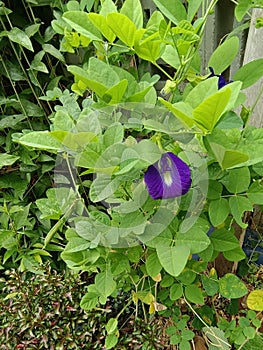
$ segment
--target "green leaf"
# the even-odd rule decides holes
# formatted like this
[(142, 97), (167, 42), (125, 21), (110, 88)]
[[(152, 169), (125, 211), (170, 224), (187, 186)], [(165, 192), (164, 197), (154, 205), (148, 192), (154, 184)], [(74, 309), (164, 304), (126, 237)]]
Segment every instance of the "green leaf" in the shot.
[(21, 114), (16, 114), (7, 116), (2, 115), (2, 119), (0, 121), (0, 130), (2, 130), (6, 128), (12, 128), (21, 121), (27, 118), (27, 115)]
[(252, 211), (253, 209), (253, 207), (251, 203), (246, 197), (238, 196), (232, 196), (234, 197), (230, 197), (229, 202), (230, 209), (233, 216), (237, 223), (240, 227), (245, 228), (247, 227), (247, 224), (243, 223), (242, 219), (244, 211)]
[(180, 102), (173, 104), (161, 98), (159, 98), (159, 101), (167, 107), (167, 109), (173, 113), (187, 128), (192, 128), (194, 124), (194, 121), (191, 115), (192, 115), (192, 110), (191, 106), (183, 102)]
[(110, 318), (107, 323), (105, 327), (108, 334), (111, 334), (115, 332), (117, 328), (118, 324), (118, 320), (115, 318)]
[(254, 290), (250, 292), (247, 298), (247, 305), (249, 309), (257, 311), (263, 311), (263, 290)]
[(88, 249), (90, 246), (90, 242), (80, 237), (71, 237), (64, 250), (67, 254), (79, 252)]
[(100, 14), (94, 13), (89, 13), (88, 15), (89, 19), (94, 25), (102, 34), (107, 40), (111, 43), (115, 40), (116, 36), (112, 30), (109, 27), (106, 20), (106, 17)]
[(140, 0), (125, 0), (125, 1), (120, 11), (120, 13), (125, 15), (130, 18), (131, 21), (136, 25), (137, 29), (142, 28), (143, 24), (143, 13), (142, 9), (141, 2)]
[(122, 254), (114, 253), (111, 256), (111, 269), (113, 276), (118, 276), (124, 273), (130, 272), (131, 268), (130, 267), (129, 260), (127, 256)]
[(196, 14), (199, 8), (202, 3), (202, 0), (188, 0), (187, 13), (187, 19), (190, 23), (192, 21)]
[[(126, 102), (139, 102), (144, 101), (147, 94), (151, 89), (152, 91), (152, 83), (151, 85), (147, 85), (149, 84), (145, 82), (142, 82), (141, 87), (139, 84), (140, 91), (136, 93), (131, 95), (132, 96), (127, 97)], [(156, 99), (155, 95), (151, 100), (150, 103), (151, 103), (156, 100)], [(145, 87), (146, 84), (146, 89)], [(146, 102), (147, 104), (147, 101)]]
[(94, 144), (90, 143), (81, 154), (78, 155), (75, 160), (75, 166), (77, 166), (87, 168), (96, 168), (96, 166), (98, 162), (101, 157), (104, 150), (105, 150), (105, 146), (101, 144), (95, 143)]
[(125, 79), (119, 82), (115, 85), (110, 88), (103, 94), (101, 98), (107, 103), (110, 104), (116, 104), (120, 102), (121, 102), (122, 98), (125, 93), (126, 89), (128, 85), (128, 81)]
[(106, 16), (107, 23), (111, 29), (116, 35), (119, 39), (129, 47), (132, 47), (134, 44), (136, 30), (136, 26), (135, 25), (128, 17), (123, 14), (119, 13), (111, 13)]
[(239, 298), (243, 296), (248, 292), (247, 288), (243, 282), (235, 275), (230, 273), (226, 273), (223, 277), (219, 279), (219, 292), (222, 296), (226, 298), (233, 299)]
[(161, 58), (167, 63), (171, 66), (177, 69), (180, 65), (180, 60), (176, 48), (171, 45), (166, 45), (163, 53), (162, 54)]
[(246, 338), (251, 339), (253, 339), (254, 338), (256, 334), (256, 330), (255, 328), (250, 326), (247, 326), (243, 328), (243, 332)]
[(247, 191), (249, 187), (250, 183), (250, 172), (248, 167), (241, 167), (241, 168), (229, 170), (227, 174), (221, 181), (229, 192), (232, 193), (241, 193)]
[(88, 292), (82, 298), (80, 302), (80, 307), (85, 310), (91, 310), (96, 306), (98, 302), (98, 298), (99, 294)]
[(60, 150), (61, 148), (61, 144), (60, 142), (56, 140), (56, 138), (52, 136), (50, 132), (44, 131), (34, 131), (24, 135), (17, 140), (15, 141), (23, 145), (28, 146), (34, 148), (45, 150), (52, 152), (56, 152)]
[(182, 297), (183, 293), (183, 289), (181, 285), (182, 284), (177, 283), (173, 283), (173, 284), (170, 289), (170, 299), (173, 300), (177, 300)]
[(105, 271), (98, 273), (95, 278), (95, 284), (96, 288), (101, 295), (105, 297), (110, 296), (108, 295), (112, 294), (116, 287), (116, 283), (113, 278), (112, 274), (109, 267), (107, 267)]
[(161, 152), (159, 148), (156, 144), (149, 140), (143, 140), (134, 145), (132, 149), (136, 152), (136, 157), (141, 160), (144, 161), (145, 165), (150, 165), (154, 163), (159, 160), (161, 156)]
[(96, 81), (100, 83), (109, 88), (115, 85), (121, 81), (119, 80), (129, 80), (127, 79), (123, 79), (122, 77), (120, 78), (119, 74), (119, 70), (116, 70), (108, 64), (94, 57), (89, 58), (89, 62), (87, 74), (89, 75), (88, 79)]
[(172, 241), (172, 235), (170, 231), (164, 224), (158, 223), (152, 223), (148, 225), (147, 225), (145, 229), (144, 235), (141, 238), (141, 239), (143, 243), (147, 243), (147, 246), (154, 248), (156, 248), (161, 245), (166, 246), (164, 247), (169, 247)]
[(5, 166), (9, 166), (15, 163), (15, 162), (21, 157), (12, 155), (5, 153), (0, 153), (0, 169), (1, 169)]
[(161, 56), (162, 50), (162, 43), (160, 40), (156, 40), (154, 41), (147, 41), (141, 44), (135, 45), (135, 50), (138, 56), (143, 59), (149, 61), (153, 63)]
[(111, 176), (106, 174), (99, 174), (96, 178), (92, 183), (89, 194), (91, 201), (95, 202), (99, 202), (111, 196), (118, 188), (120, 184), (120, 179), (116, 178), (111, 179)]
[(242, 129), (243, 127), (243, 121), (241, 117), (234, 112), (232, 111), (228, 111), (224, 113), (222, 118), (218, 124), (217, 123), (217, 128), (223, 129)]
[[(54, 189), (56, 188), (49, 188), (46, 192), (47, 198), (40, 198), (36, 200), (36, 204), (38, 208), (41, 212), (41, 214), (40, 218), (58, 220), (61, 216), (63, 212), (63, 211), (66, 207), (62, 207), (60, 199), (63, 198), (62, 200), (66, 200), (66, 202), (74, 201), (74, 197), (71, 198), (72, 193), (70, 189), (61, 187), (61, 188)], [(71, 203), (63, 203), (67, 206), (67, 205), (71, 205)]]
[(137, 245), (139, 246), (131, 246), (128, 250), (127, 255), (130, 261), (133, 262), (138, 263), (143, 254), (143, 251), (141, 245)]
[[(88, 264), (92, 265), (98, 260), (100, 256), (99, 252), (95, 249), (86, 249), (79, 251), (69, 252), (68, 254), (67, 249), (67, 245), (66, 248), (62, 251), (61, 256), (61, 257), (65, 262), (70, 269), (75, 269), (78, 271)], [(70, 240), (77, 237), (73, 237), (68, 240), (72, 241)], [(96, 291), (96, 295), (98, 296), (98, 294)]]
[(153, 277), (157, 276), (160, 271), (161, 271), (162, 267), (160, 263), (156, 252), (153, 253), (147, 257), (145, 265), (146, 266), (146, 270), (149, 275), (149, 276)]
[(164, 17), (160, 11), (156, 10), (151, 15), (146, 25), (146, 29), (150, 29), (151, 28), (155, 33), (155, 31), (159, 31), (160, 24), (163, 20), (164, 22)]
[(100, 98), (104, 98), (107, 102), (111, 102), (111, 99), (119, 101), (127, 88), (127, 82), (124, 78), (121, 82), (118, 75), (109, 65), (94, 57), (89, 59), (89, 66), (88, 70), (84, 70), (84, 69), (77, 66), (69, 66), (67, 70), (74, 75), (76, 81), (81, 83), (81, 89), (84, 90), (88, 87), (96, 93)]
[(45, 53), (42, 49), (40, 52), (39, 52), (35, 55), (33, 60), (30, 65), (30, 69), (36, 70), (44, 73), (48, 73), (49, 72), (45, 64), (42, 62), (41, 61)]
[(0, 12), (0, 16), (7, 16), (11, 13), (14, 12), (6, 7), (5, 6), (4, 2), (2, 5), (1, 3)]
[(196, 31), (189, 21), (185, 20), (181, 20), (176, 27), (172, 27), (171, 30), (171, 32), (175, 35), (180, 34), (185, 42), (189, 41), (190, 42), (198, 41), (200, 38), (196, 33)]
[(170, 326), (170, 327), (166, 329), (166, 332), (169, 334), (167, 331), (169, 329), (172, 327), (174, 327), (174, 329), (171, 329), (172, 335), (169, 339), (170, 344), (172, 345), (176, 345), (182, 342), (180, 341), (182, 340), (180, 335), (178, 334), (172, 334), (176, 332), (176, 327), (172, 326)]
[[(175, 326), (169, 326), (166, 328), (166, 332), (168, 335), (172, 335), (177, 332), (177, 327)], [(180, 341), (180, 336), (179, 339)]]
[(252, 204), (252, 205), (256, 204), (261, 205), (263, 205), (263, 186), (261, 182), (259, 181), (254, 181), (250, 186), (248, 190), (247, 195), (248, 198)]
[(238, 261), (243, 260), (246, 256), (243, 250), (239, 245), (238, 247), (234, 248), (234, 249), (223, 252), (224, 257), (229, 261)]
[(209, 350), (229, 350), (231, 347), (231, 345), (229, 344), (224, 332), (218, 328), (216, 327), (204, 327), (202, 330), (207, 338), (209, 339)]
[[(122, 143), (114, 143), (114, 144), (107, 147), (97, 161), (95, 165), (95, 171), (100, 172), (107, 173), (105, 174), (111, 175), (117, 168), (121, 162), (122, 159), (124, 159), (124, 153), (127, 149), (127, 147)], [(90, 143), (89, 147), (92, 145)]]
[(181, 333), (182, 338), (185, 340), (189, 341), (193, 339), (195, 335), (196, 334), (192, 331), (188, 329), (183, 329)]
[(179, 346), (179, 350), (191, 350), (191, 347), (190, 342), (184, 339), (181, 339)]
[(220, 119), (230, 99), (231, 95), (231, 90), (229, 89), (223, 90), (225, 91), (219, 90), (218, 92), (207, 98), (193, 110), (193, 114), (194, 120), (200, 128), (206, 132), (211, 132)]
[(251, 8), (252, 4), (252, 0), (239, 0), (236, 6), (235, 7), (235, 16), (238, 22), (240, 22), (250, 8)]
[(210, 237), (210, 238), (215, 250), (223, 252), (231, 250), (236, 248), (239, 247), (239, 242), (232, 231), (229, 231), (223, 228), (222, 229), (218, 229), (213, 232)]
[(25, 32), (20, 29), (16, 27), (13, 27), (7, 34), (8, 38), (12, 41), (19, 44), (20, 45), (33, 52), (34, 52), (34, 49), (30, 40), (28, 36)]
[(61, 52), (52, 45), (48, 44), (43, 44), (43, 46), (42, 47), (45, 52), (48, 53), (59, 60), (59, 61), (64, 62), (65, 62), (65, 59)]
[(227, 200), (223, 198), (219, 198), (218, 200), (211, 201), (209, 207), (209, 217), (211, 222), (213, 226), (217, 227), (218, 226), (224, 222), (228, 216), (230, 212), (229, 206)]
[(175, 242), (178, 247), (183, 246), (188, 246), (190, 250), (190, 253), (193, 254), (198, 253), (204, 250), (209, 246), (210, 242), (210, 241), (206, 233), (204, 232), (199, 228), (195, 226), (194, 225), (191, 229), (186, 232), (178, 232), (176, 238), (176, 242)]
[(114, 348), (117, 344), (118, 343), (118, 339), (120, 339), (116, 336), (118, 335), (112, 334), (108, 334), (106, 337), (105, 342), (105, 346), (106, 350)]
[(103, 142), (105, 145), (107, 147), (113, 144), (122, 142), (124, 137), (124, 130), (123, 126), (119, 123), (113, 123), (105, 132), (103, 138)]
[[(34, 103), (33, 103), (27, 99), (23, 99), (21, 98), (19, 102), (19, 104), (22, 104), (23, 106), (23, 111), (25, 110), (27, 115), (29, 116), (36, 117), (41, 116), (41, 117), (45, 115), (44, 111), (42, 110), (44, 109)], [(20, 106), (21, 110), (22, 110), (22, 109)]]
[[(114, 172), (114, 175), (122, 175), (128, 173), (132, 170), (136, 169), (136, 167), (139, 162), (139, 160), (137, 159), (131, 160), (133, 159), (128, 159), (126, 160), (120, 164), (120, 170)], [(137, 209), (141, 206), (137, 203), (133, 202), (127, 202), (125, 203), (124, 203), (119, 207), (117, 211), (120, 212), (124, 212), (127, 210)]]
[(74, 129), (75, 125), (74, 121), (70, 114), (65, 110), (59, 110), (54, 114), (53, 129), (54, 131), (58, 130), (63, 131), (70, 131)]
[(171, 1), (163, 0), (152, 0), (155, 4), (165, 16), (175, 24), (177, 25), (180, 21), (186, 19), (187, 16), (185, 8), (180, 0), (169, 0)]
[(182, 273), (177, 277), (177, 281), (178, 281), (185, 285), (189, 285), (193, 283), (196, 278), (197, 275), (196, 274), (193, 270), (187, 267), (182, 271)]
[[(16, 230), (20, 230), (20, 229), (28, 224), (30, 224), (29, 223), (28, 219), (30, 206), (32, 204), (28, 204), (27, 206), (19, 208), (19, 211), (15, 213), (15, 215), (13, 221), (14, 225), (16, 229)], [(10, 213), (12, 213), (12, 209), (15, 207), (13, 207), (10, 209)]]
[(221, 197), (223, 186), (221, 183), (216, 180), (209, 180), (208, 189), (207, 198), (211, 200), (219, 199)]
[(210, 78), (205, 80), (201, 82), (190, 91), (186, 97), (185, 102), (192, 106), (192, 108), (195, 108), (203, 102), (201, 101), (203, 101), (210, 96), (215, 94), (218, 90), (218, 78), (216, 77), (212, 77)]
[(0, 179), (0, 188), (13, 188), (15, 191), (15, 198), (20, 197), (18, 198), (22, 198), (24, 193), (25, 193), (26, 189), (28, 186), (28, 180), (22, 179), (20, 174), (20, 176), (17, 174), (12, 173), (9, 173), (5, 174), (1, 174)]
[(241, 164), (245, 162), (249, 159), (248, 155), (242, 152), (232, 149), (228, 149), (221, 145), (217, 143), (211, 142), (209, 141), (210, 146), (218, 162), (223, 170), (234, 167), (235, 166), (239, 164)]
[(226, 40), (219, 46), (217, 48), (212, 54), (208, 62), (208, 67), (213, 67), (215, 74), (220, 74), (223, 72), (231, 65), (237, 54), (239, 49), (239, 41), (238, 37), (234, 36)]
[(134, 292), (133, 299), (136, 303), (136, 298), (138, 301), (138, 299), (142, 301), (144, 303), (148, 305), (150, 305), (154, 300), (155, 299), (153, 294), (151, 292), (145, 291), (139, 291), (135, 293)]
[(17, 251), (18, 247), (18, 243), (16, 239), (15, 240), (15, 235), (14, 231), (8, 230), (6, 230), (0, 229), (0, 247), (5, 249), (10, 250), (15, 247)]
[(249, 155), (249, 159), (244, 165), (248, 166), (253, 165), (258, 163), (262, 163), (263, 159), (263, 146), (262, 142), (263, 128), (252, 128), (249, 133), (245, 136), (245, 140), (239, 145), (240, 151), (247, 153)]
[(229, 84), (225, 85), (220, 91), (225, 92), (223, 91), (231, 89), (231, 95), (229, 100), (225, 108), (224, 113), (233, 109), (237, 107), (243, 103), (244, 101), (245, 103), (246, 96), (242, 93), (240, 91), (242, 86), (242, 82), (238, 81), (234, 81)]
[(263, 58), (261, 58), (252, 61), (246, 64), (237, 70), (233, 77), (234, 82), (235, 81), (241, 81), (242, 83), (242, 89), (246, 89), (248, 87), (252, 85), (260, 79), (263, 75)]
[(182, 245), (183, 246), (173, 247), (157, 247), (157, 254), (160, 262), (163, 268), (170, 274), (175, 277), (179, 275), (183, 270), (186, 265), (188, 258), (190, 254), (190, 250), (189, 247)]
[(105, 16), (110, 13), (115, 12), (117, 12), (117, 8), (113, 1), (111, 0), (104, 0), (102, 3), (100, 13), (101, 15)]
[(206, 293), (207, 293), (208, 296), (213, 296), (218, 293), (219, 287), (218, 280), (214, 278), (208, 277), (206, 275), (202, 274), (201, 277), (202, 283)]
[(164, 288), (168, 287), (172, 287), (170, 286), (174, 285), (175, 279), (171, 276), (168, 274), (164, 274), (164, 275), (160, 284), (162, 288), (163, 286)]
[(184, 291), (186, 299), (191, 302), (197, 304), (204, 304), (204, 297), (203, 297), (201, 289), (196, 286), (197, 285), (192, 284), (186, 286)]
[(80, 3), (79, 5), (78, 1), (74, 0), (69, 0), (66, 6), (67, 9), (70, 10), (79, 10), (80, 8)]
[(89, 19), (88, 14), (88, 13), (81, 11), (68, 11), (63, 14), (62, 18), (74, 29), (75, 29), (77, 33), (84, 35), (86, 37), (96, 41), (102, 41), (102, 39), (100, 33)]

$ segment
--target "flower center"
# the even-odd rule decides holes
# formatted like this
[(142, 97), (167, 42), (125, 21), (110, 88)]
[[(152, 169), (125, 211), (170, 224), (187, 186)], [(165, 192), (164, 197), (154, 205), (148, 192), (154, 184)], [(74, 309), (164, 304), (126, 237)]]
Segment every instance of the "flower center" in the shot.
[(170, 156), (163, 156), (158, 163), (158, 166), (160, 173), (164, 174), (166, 172), (170, 172), (172, 169), (172, 162), (170, 158), (168, 157)]
[(172, 176), (171, 175), (171, 171), (165, 171), (167, 172), (163, 172), (163, 179), (165, 183), (167, 186), (171, 186), (173, 182)]

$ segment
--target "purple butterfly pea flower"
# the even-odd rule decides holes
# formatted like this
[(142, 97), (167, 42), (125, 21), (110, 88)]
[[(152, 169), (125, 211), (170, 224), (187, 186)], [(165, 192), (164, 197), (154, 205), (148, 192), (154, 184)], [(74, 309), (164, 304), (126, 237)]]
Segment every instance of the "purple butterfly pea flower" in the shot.
[(177, 156), (170, 152), (162, 154), (162, 155), (159, 161), (148, 167), (145, 173), (144, 178), (146, 185), (148, 191), (150, 195), (154, 200), (161, 199), (165, 199), (177, 197), (186, 194), (189, 190), (192, 182), (191, 177), (190, 169), (188, 165), (184, 162)]
[(225, 78), (221, 75), (218, 75), (214, 73), (214, 71), (212, 67), (209, 67), (209, 69), (211, 73), (208, 77), (208, 78), (213, 77), (215, 76), (219, 78), (218, 81), (218, 90), (222, 88), (229, 83), (224, 79)]

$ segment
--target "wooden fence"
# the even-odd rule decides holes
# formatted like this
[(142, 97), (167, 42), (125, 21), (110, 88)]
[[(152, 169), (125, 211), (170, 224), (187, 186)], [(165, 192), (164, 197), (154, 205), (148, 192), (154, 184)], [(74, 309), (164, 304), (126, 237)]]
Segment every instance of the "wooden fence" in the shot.
[[(234, 15), (235, 5), (231, 0), (219, 0), (216, 6), (213, 14), (209, 17), (203, 39), (201, 48), (202, 64), (202, 72), (207, 74), (207, 63), (212, 53), (215, 49), (226, 36), (234, 30), (239, 38), (240, 40), (240, 47), (239, 52), (234, 62), (225, 74), (226, 74), (226, 78), (231, 79), (231, 78), (239, 67), (255, 59), (263, 57), (263, 28), (256, 29), (255, 26), (256, 18), (263, 17), (263, 9), (254, 9), (252, 12), (251, 22), (249, 16), (246, 16), (241, 23), (237, 22)], [(258, 101), (254, 109), (250, 123), (258, 127), (263, 127), (263, 93)], [(263, 85), (263, 78), (244, 92), (247, 94), (246, 106), (253, 107), (259, 92)], [(142, 5), (149, 15), (156, 9), (156, 7), (152, 0), (141, 0)], [(239, 32), (238, 28), (242, 28), (243, 30)]]

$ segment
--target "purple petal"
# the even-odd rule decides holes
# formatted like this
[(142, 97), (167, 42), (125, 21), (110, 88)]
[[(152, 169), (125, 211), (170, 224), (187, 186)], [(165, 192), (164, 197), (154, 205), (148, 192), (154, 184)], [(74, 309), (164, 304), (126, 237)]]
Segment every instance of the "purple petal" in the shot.
[(222, 75), (218, 75), (219, 79), (218, 80), (218, 89), (220, 89), (226, 85), (228, 84)]
[(219, 78), (218, 81), (218, 89), (220, 89), (226, 85), (228, 84), (222, 75), (218, 75), (214, 73), (214, 71), (212, 67), (209, 67), (209, 69), (211, 73), (208, 77), (208, 78), (213, 77), (215, 76)]
[(215, 76), (214, 69), (211, 67), (209, 67), (209, 69), (211, 73), (208, 77), (209, 78)]
[(154, 199), (166, 199), (181, 196), (185, 194), (189, 191), (191, 184), (191, 175), (189, 166), (173, 153), (167, 152), (162, 155), (159, 161), (149, 167), (145, 173), (144, 179), (146, 184), (147, 189), (150, 195)]

